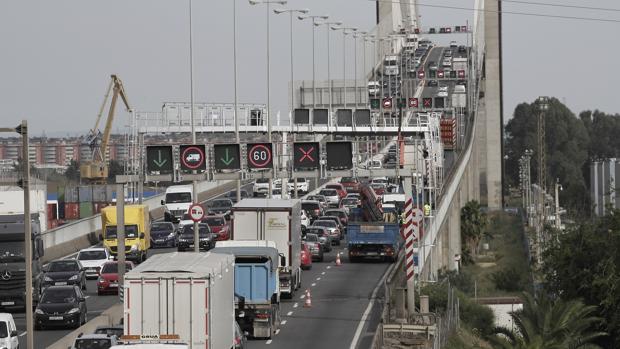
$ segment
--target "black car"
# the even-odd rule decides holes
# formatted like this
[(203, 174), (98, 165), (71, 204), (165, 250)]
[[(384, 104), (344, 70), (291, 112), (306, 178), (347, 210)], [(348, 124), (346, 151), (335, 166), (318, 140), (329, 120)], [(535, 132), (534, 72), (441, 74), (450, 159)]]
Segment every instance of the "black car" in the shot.
[(228, 199), (215, 199), (209, 204), (208, 213), (210, 215), (225, 215), (228, 220), (233, 204), (232, 200)]
[(234, 325), (234, 336), (235, 334), (234, 343), (234, 348), (232, 349), (244, 349), (246, 348), (247, 340), (245, 333), (242, 331), (238, 323), (235, 320)]
[(306, 211), (306, 212), (309, 216), (311, 221), (317, 218), (321, 215), (322, 215), (323, 210), (320, 202), (315, 200), (303, 200), (301, 204), (301, 208)]
[[(200, 242), (199, 240), (200, 250), (207, 251), (215, 247), (216, 235), (212, 233), (208, 225), (204, 223), (199, 223), (199, 234)], [(178, 241), (177, 247), (178, 251), (184, 251), (190, 249), (194, 250), (194, 229), (193, 224), (189, 224), (191, 225), (184, 226), (182, 231), (179, 236)]]
[(434, 28), (429, 28), (429, 34), (433, 34), (436, 33), (436, 29)]
[(438, 86), (438, 84), (437, 80), (429, 80), (427, 84), (428, 87), (434, 87)]
[(466, 46), (462, 45), (461, 44), (458, 48), (458, 52), (461, 53), (466, 53), (467, 51), (467, 50)]
[(34, 317), (35, 329), (39, 330), (50, 327), (60, 327), (64, 328), (68, 327), (77, 328), (87, 322), (87, 310), (85, 297), (81, 290), (77, 285), (71, 286), (52, 286), (47, 288), (43, 293), (35, 311)]
[(173, 224), (169, 222), (155, 222), (151, 224), (151, 247), (176, 247), (176, 241), (175, 228)]
[[(226, 194), (226, 198), (230, 200), (234, 203), (237, 203), (237, 192), (235, 191), (231, 191)], [(240, 194), (241, 199), (245, 199), (250, 197), (247, 191), (241, 189)]]
[(75, 285), (79, 286), (82, 290), (86, 290), (86, 282), (85, 269), (78, 260), (70, 259), (65, 259), (61, 260), (56, 260), (43, 267), (43, 271), (44, 273), (42, 277), (41, 287), (43, 288), (51, 286), (56, 286)]

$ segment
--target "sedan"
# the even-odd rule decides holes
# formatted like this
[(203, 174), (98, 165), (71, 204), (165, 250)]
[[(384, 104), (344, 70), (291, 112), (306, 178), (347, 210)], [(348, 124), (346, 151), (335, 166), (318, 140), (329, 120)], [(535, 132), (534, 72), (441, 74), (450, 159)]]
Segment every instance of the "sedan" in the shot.
[[(113, 257), (107, 248), (101, 247), (91, 248), (80, 250), (76, 258), (85, 269), (86, 278), (93, 279), (97, 278), (102, 266), (109, 260), (113, 259)], [(171, 225), (173, 223), (166, 223)]]
[(359, 189), (360, 183), (358, 179), (354, 177), (343, 177), (340, 181), (340, 182), (345, 188), (347, 192), (347, 193), (354, 192), (359, 192)]
[(227, 217), (228, 220), (228, 218), (233, 205), (233, 201), (229, 199), (216, 199), (211, 202), (207, 211), (209, 215), (223, 215)]
[(86, 290), (86, 277), (84, 268), (78, 260), (66, 259), (68, 260), (56, 260), (51, 262), (46, 266), (43, 267), (43, 277), (42, 288), (53, 286), (75, 285), (79, 286), (82, 290)]
[(321, 262), (324, 261), (324, 252), (319, 239), (318, 235), (311, 233), (307, 233), (304, 239), (304, 244), (307, 245), (308, 250), (310, 253), (312, 261), (317, 261)]
[(437, 80), (429, 80), (427, 84), (428, 87), (431, 87), (438, 86), (438, 84)]
[(312, 268), (312, 257), (311, 252), (307, 243), (305, 241), (301, 243), (301, 254), (300, 258), (301, 262), (301, 268), (304, 270), (308, 270)]
[(325, 212), (325, 216), (329, 216), (338, 217), (341, 223), (345, 228), (346, 230), (346, 226), (348, 223), (348, 215), (347, 211), (341, 208), (339, 209), (332, 209), (328, 210)]
[(318, 201), (323, 209), (327, 208), (328, 205), (327, 200), (324, 195), (308, 195), (306, 198), (306, 200), (313, 200)]
[(153, 222), (151, 225), (151, 247), (155, 248), (158, 247), (176, 247), (176, 240), (175, 229), (173, 224), (169, 222)]
[[(208, 225), (200, 222), (199, 227), (199, 246), (200, 250), (207, 251), (215, 247), (215, 235), (211, 233), (210, 229)], [(179, 236), (178, 244), (177, 248), (179, 252), (184, 251), (190, 249), (194, 249), (194, 229), (193, 225), (184, 226), (183, 230)]]
[(341, 236), (341, 232), (339, 228), (339, 224), (331, 220), (316, 220), (313, 224), (312, 226), (324, 227), (328, 232), (332, 239), (332, 244), (338, 245), (342, 244), (340, 242)]
[(436, 62), (434, 61), (430, 61), (428, 66), (429, 68), (429, 70), (433, 71), (438, 69), (438, 66)]
[(224, 216), (206, 216), (202, 221), (202, 223), (206, 223), (209, 227), (212, 233), (216, 235), (216, 241), (222, 241), (230, 239), (230, 227)]
[(325, 196), (329, 206), (333, 206), (337, 207), (339, 203), (340, 199), (340, 195), (337, 190), (333, 189), (323, 189), (318, 193), (321, 195)]
[(330, 252), (332, 249), (332, 239), (328, 231), (325, 227), (311, 226), (306, 230), (305, 237), (309, 234), (313, 234), (318, 236), (320, 244), (322, 248), (322, 251), (326, 252)]
[[(118, 294), (118, 261), (109, 261), (103, 265), (100, 275), (97, 281), (97, 287), (98, 295), (109, 294)], [(132, 270), (134, 266), (133, 263), (128, 261), (125, 265), (126, 272)]]
[(86, 300), (84, 295), (78, 286), (74, 285), (72, 286), (52, 286), (46, 289), (43, 293), (35, 311), (34, 320), (35, 329), (40, 330), (47, 327), (76, 328), (87, 322), (87, 315)]

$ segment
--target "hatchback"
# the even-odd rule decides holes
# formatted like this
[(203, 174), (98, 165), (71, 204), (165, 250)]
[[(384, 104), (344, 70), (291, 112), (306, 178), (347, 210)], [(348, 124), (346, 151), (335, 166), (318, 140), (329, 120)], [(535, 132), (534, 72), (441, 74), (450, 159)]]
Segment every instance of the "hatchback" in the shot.
[[(97, 287), (98, 295), (109, 294), (118, 294), (119, 285), (118, 282), (118, 261), (109, 261), (103, 265), (100, 275), (97, 281)], [(127, 272), (133, 269), (134, 266), (132, 262), (128, 261), (125, 264), (125, 268)]]
[(50, 286), (44, 291), (40, 301), (36, 308), (34, 317), (35, 329), (39, 330), (47, 327), (76, 328), (87, 322), (87, 310), (85, 297), (81, 290), (77, 285), (71, 286)]

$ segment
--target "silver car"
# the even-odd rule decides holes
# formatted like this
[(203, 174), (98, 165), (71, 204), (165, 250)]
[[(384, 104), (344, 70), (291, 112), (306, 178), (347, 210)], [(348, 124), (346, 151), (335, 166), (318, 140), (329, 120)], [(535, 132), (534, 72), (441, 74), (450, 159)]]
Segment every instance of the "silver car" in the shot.
[(340, 199), (340, 197), (337, 190), (333, 189), (322, 189), (319, 193), (319, 195), (323, 195), (326, 198), (328, 205), (334, 207), (338, 207)]

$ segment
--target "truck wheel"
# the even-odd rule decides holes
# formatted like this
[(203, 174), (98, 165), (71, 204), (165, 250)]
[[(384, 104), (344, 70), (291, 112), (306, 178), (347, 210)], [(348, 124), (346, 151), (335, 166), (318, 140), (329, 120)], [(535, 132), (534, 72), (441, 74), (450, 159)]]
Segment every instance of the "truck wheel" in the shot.
[(349, 255), (349, 259), (350, 263), (357, 263), (359, 261), (357, 257)]

